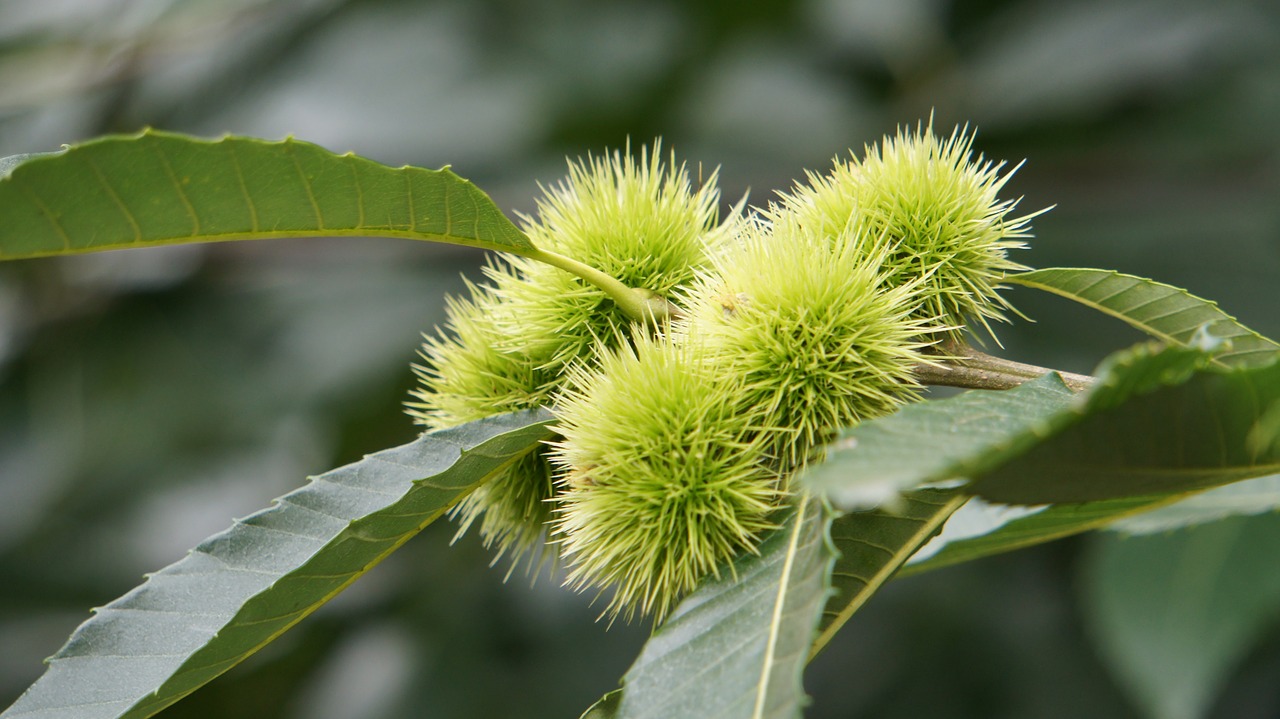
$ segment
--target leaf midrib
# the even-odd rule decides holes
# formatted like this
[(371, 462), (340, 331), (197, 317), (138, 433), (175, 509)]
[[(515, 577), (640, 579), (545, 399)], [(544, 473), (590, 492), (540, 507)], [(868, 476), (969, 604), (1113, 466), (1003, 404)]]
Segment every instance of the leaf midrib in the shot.
[(921, 521), (920, 526), (910, 537), (909, 541), (891, 553), (890, 559), (868, 578), (858, 577), (865, 585), (862, 591), (833, 617), (826, 628), (818, 634), (811, 646), (810, 653), (811, 660), (823, 649), (856, 611), (892, 576), (899, 570), (914, 552), (922, 546), (925, 540), (961, 506), (970, 498), (966, 495), (958, 494), (945, 502), (933, 505), (937, 510), (926, 520)]
[(132, 243), (115, 243), (40, 252), (25, 252), (20, 255), (8, 256), (0, 248), (0, 259), (37, 259), (41, 258), (180, 245), (206, 244), (248, 240), (303, 239), (335, 237), (354, 237), (400, 239), (419, 241), (434, 240), (447, 244), (477, 248), (483, 250), (522, 254), (519, 250), (510, 246), (471, 240), (460, 241), (455, 236), (402, 230), (385, 230), (375, 226), (367, 226), (362, 228), (317, 230), (261, 231), (226, 233), (204, 233), (197, 236), (201, 239), (193, 240), (188, 237), (176, 237), (164, 240), (149, 240)]
[(803, 495), (798, 500), (799, 504), (794, 528), (789, 539), (782, 572), (782, 577), (779, 583), (769, 626), (769, 635), (760, 674), (757, 683), (757, 692), (756, 701), (752, 714), (753, 719), (762, 719), (767, 696), (770, 675), (773, 666), (783, 611), (792, 573), (800, 535), (808, 516), (810, 501), (807, 495)]

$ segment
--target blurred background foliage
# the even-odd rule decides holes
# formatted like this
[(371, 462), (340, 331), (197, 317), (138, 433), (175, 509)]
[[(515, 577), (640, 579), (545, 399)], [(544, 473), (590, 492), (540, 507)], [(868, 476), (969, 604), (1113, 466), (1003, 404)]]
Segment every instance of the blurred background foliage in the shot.
[[(705, 175), (719, 165), (726, 201), (748, 192), (757, 203), (833, 157), (932, 114), (939, 129), (970, 122), (987, 156), (1025, 164), (1007, 190), (1029, 210), (1058, 205), (1036, 223), (1035, 247), (1018, 258), (1033, 266), (1098, 266), (1153, 277), (1213, 299), (1262, 333), (1280, 335), (1275, 296), (1280, 259), (1280, 6), (1265, 0), (978, 0), (830, 0), (596, 3), (583, 0), (3, 0), (0, 4), (0, 155), (45, 150), (99, 134), (153, 127), (194, 133), (297, 137), (393, 164), (452, 165), (511, 211), (531, 211), (538, 186), (562, 175), (564, 158), (660, 137)], [(441, 295), (478, 275), (479, 253), (391, 240), (286, 241), (134, 251), (0, 265), (0, 707), (16, 698), (90, 607), (106, 603), (199, 541), (321, 471), (415, 435), (401, 410), (420, 333), (441, 322)], [(1274, 717), (1280, 714), (1280, 596), (1256, 602), (1211, 670), (1167, 679), (1203, 687), (1171, 702), (1152, 701), (1134, 675), (1150, 657), (1117, 636), (1125, 616), (1200, 617), (1169, 623), (1219, 636), (1213, 617), (1232, 612), (1232, 600), (1198, 606), (1192, 587), (1252, 591), (1261, 576), (1274, 585), (1280, 537), (1275, 513), (1240, 520), (1248, 529), (1207, 538), (1234, 551), (1187, 551), (1208, 528), (1123, 540), (1105, 536), (1073, 540), (890, 584), (810, 668), (811, 717)], [(504, 579), (471, 536), (449, 547), (453, 526), (440, 522), (286, 637), (167, 713), (175, 717), (574, 717), (619, 678), (644, 640), (644, 627), (594, 623), (599, 607), (560, 588), (555, 577)], [(1021, 289), (1012, 298), (1031, 319), (1000, 331), (1006, 356), (1079, 372), (1139, 337), (1119, 324)], [(1203, 644), (1191, 633), (1157, 649), (1195, 664)]]

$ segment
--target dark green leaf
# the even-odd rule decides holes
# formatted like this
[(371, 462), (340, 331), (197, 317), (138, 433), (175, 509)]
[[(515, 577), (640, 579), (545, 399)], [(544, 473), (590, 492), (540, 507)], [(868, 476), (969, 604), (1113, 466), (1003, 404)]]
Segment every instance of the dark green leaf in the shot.
[[(1162, 495), (1030, 508), (993, 506), (976, 499), (967, 504), (954, 515), (939, 535), (909, 560), (897, 576), (904, 576), (1028, 547), (1104, 527), (1113, 522), (1170, 504), (1183, 495)], [(983, 512), (984, 507), (998, 511)], [(1005, 514), (999, 509), (1014, 510)]]
[(890, 416), (864, 423), (846, 432), (829, 448), (826, 460), (806, 473), (802, 479), (815, 491), (826, 492), (836, 505), (848, 510), (877, 505), (897, 494), (925, 483), (976, 476), (1023, 452), (1040, 439), (1037, 431), (1043, 431), (1066, 412), (1076, 398), (1055, 373), (1013, 389), (1002, 391), (972, 391), (950, 398), (910, 405)]
[[(1261, 451), (1248, 440), (1268, 411), (1280, 401), (1280, 363), (1249, 369), (1199, 371), (1184, 381), (1181, 369), (1170, 369), (1165, 358), (1184, 349), (1153, 353), (1141, 349), (1120, 355), (1081, 408), (1067, 409), (1048, 431), (1037, 431), (1040, 440), (1018, 456), (972, 478), (968, 490), (991, 501), (1015, 504), (1083, 502), (1199, 490), (1280, 471), (1280, 448), (1273, 444)], [(1157, 388), (1161, 376), (1177, 383)]]
[(830, 530), (831, 540), (838, 553), (831, 580), (835, 592), (826, 604), (821, 626), (811, 651), (816, 655), (849, 619), (943, 524), (967, 500), (967, 496), (956, 490), (925, 490), (905, 494), (900, 507), (847, 514), (834, 519)]
[(277, 237), (344, 236), (382, 236), (430, 240), (498, 250), (531, 251), (534, 246), (477, 187), (446, 169), (391, 168), (350, 154), (337, 155), (312, 144), (289, 139), (273, 142), (229, 136), (212, 141), (147, 130), (135, 136), (111, 136), (71, 147), (61, 152), (0, 159), (0, 260), (155, 245)]
[(912, 405), (887, 418), (868, 422), (844, 433), (830, 448), (828, 461), (805, 476), (810, 488), (829, 495), (838, 506), (849, 508), (880, 499), (893, 490), (905, 490), (931, 482), (968, 480), (964, 490), (995, 502), (1028, 505), (1094, 501), (1195, 491), (1280, 470), (1280, 446), (1261, 429), (1273, 407), (1280, 402), (1280, 364), (1233, 370), (1193, 370), (1206, 355), (1187, 348), (1158, 349), (1145, 345), (1112, 356), (1093, 390), (1077, 402), (1053, 374), (1004, 392), (972, 392), (950, 399)]
[(1195, 296), (1184, 290), (1151, 280), (1107, 270), (1080, 268), (1049, 268), (1006, 276), (1005, 281), (1050, 292), (1076, 301), (1119, 319), (1152, 336), (1174, 345), (1188, 345), (1201, 328), (1229, 343), (1229, 349), (1216, 355), (1214, 360), (1222, 365), (1241, 366), (1268, 364), (1280, 351), (1280, 345), (1247, 328), (1217, 307), (1216, 303)]
[(548, 412), (540, 411), (498, 416), (427, 434), (413, 442), (315, 477), (309, 484), (280, 498), (272, 507), (241, 520), (227, 530), (206, 540), (184, 559), (152, 575), (141, 586), (94, 613), (51, 660), (47, 672), (2, 717), (82, 719), (149, 717), (221, 674), (267, 644), (346, 587), (508, 463), (530, 451), (550, 437)]
[(805, 698), (801, 684), (801, 676), (829, 589), (828, 578), (833, 556), (827, 541), (828, 516), (815, 501), (807, 501), (761, 544), (758, 555), (749, 555), (735, 563), (732, 574), (706, 583), (682, 602), (673, 615), (656, 630), (623, 680), (622, 698), (615, 715), (620, 718), (700, 719), (712, 715), (722, 719), (800, 717)]
[(1270, 514), (1252, 517), (1238, 517), (1174, 533), (1128, 538), (1111, 536), (1098, 544), (1085, 566), (1084, 615), (1103, 657), (1140, 708), (1152, 719), (1196, 719), (1205, 715), (1232, 669), (1280, 617), (1280, 572), (1275, 571), (1275, 558), (1280, 549), (1280, 515)]
[[(1030, 546), (1117, 523), (1119, 527), (1180, 526), (1196, 521), (1195, 517), (1219, 518), (1234, 513), (1256, 513), (1274, 505), (1261, 502), (1247, 486), (1264, 478), (1188, 495), (1160, 495), (1038, 507), (1030, 515), (1011, 507), (997, 507), (975, 499), (957, 512), (940, 534), (902, 568), (901, 576)], [(1245, 365), (1259, 362), (1278, 346), (1239, 324), (1211, 303), (1169, 286), (1108, 271), (1055, 269), (1023, 273), (1009, 280), (1072, 297), (1130, 322), (1140, 329), (1185, 346), (1197, 343), (1204, 328), (1230, 345), (1214, 357), (1221, 363)], [(1099, 407), (1108, 403), (1123, 403), (1130, 394), (1148, 391), (1183, 378), (1199, 365), (1194, 349), (1189, 354), (1169, 353), (1142, 373), (1125, 377), (1126, 386), (1109, 385), (1093, 400)], [(944, 466), (956, 459), (945, 451), (954, 445), (943, 445), (944, 452), (932, 447), (924, 458)], [(986, 413), (986, 402), (975, 397), (975, 411)], [(888, 488), (872, 488), (864, 491), (872, 497)]]
[(1230, 516), (1253, 515), (1280, 510), (1280, 475), (1270, 475), (1247, 480), (1197, 493), (1179, 501), (1145, 512), (1122, 518), (1107, 528), (1127, 534), (1147, 534), (1173, 530), (1219, 520)]

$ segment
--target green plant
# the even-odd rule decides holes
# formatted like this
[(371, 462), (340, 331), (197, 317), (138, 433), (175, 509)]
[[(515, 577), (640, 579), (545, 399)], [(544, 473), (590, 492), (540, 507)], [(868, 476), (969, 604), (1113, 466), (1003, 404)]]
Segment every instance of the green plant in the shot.
[[(296, 141), (200, 140), (153, 132), (97, 140), (56, 153), (0, 159), (0, 258), (24, 258), (138, 246), (290, 236), (386, 236), (456, 243), (508, 253), (453, 311), (449, 335), (428, 340), (411, 413), (430, 428), (420, 439), (325, 474), (209, 540), (82, 624), (42, 677), (4, 716), (147, 717), (179, 700), (280, 635), (453, 507), (497, 549), (517, 556), (562, 546), (573, 584), (615, 592), (605, 614), (659, 619), (652, 639), (618, 688), (589, 710), (589, 716), (798, 716), (803, 703), (803, 666), (887, 579), (1089, 530), (1229, 483), (1274, 474), (1280, 458), (1280, 347), (1185, 290), (1101, 269), (1026, 269), (1005, 255), (1025, 238), (1031, 216), (1009, 217), (1015, 203), (996, 197), (1009, 176), (973, 155), (964, 130), (942, 140), (921, 126), (834, 168), (750, 216), (717, 217), (714, 182), (697, 187), (655, 150), (636, 159), (625, 153), (576, 165), (519, 229), (481, 192), (447, 170), (393, 169)], [(964, 343), (964, 325), (1004, 319), (1011, 308), (997, 292), (1001, 282), (1045, 289), (1109, 313), (1157, 338), (1104, 360), (1095, 380), (990, 357)], [(1032, 507), (1018, 519), (996, 518), (961, 538), (946, 535), (950, 515), (982, 501)], [(953, 398), (920, 400), (926, 383), (974, 389)]]

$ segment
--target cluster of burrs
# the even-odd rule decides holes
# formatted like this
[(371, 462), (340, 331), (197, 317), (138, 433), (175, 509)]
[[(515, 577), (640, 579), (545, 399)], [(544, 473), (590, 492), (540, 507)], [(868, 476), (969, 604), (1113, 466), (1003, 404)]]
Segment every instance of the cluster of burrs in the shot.
[(561, 439), (509, 467), (454, 509), (464, 531), (473, 524), (499, 555), (541, 556), (549, 545), (564, 560), (572, 586), (612, 591), (606, 615), (662, 617), (703, 578), (725, 572), (735, 557), (752, 550), (792, 495), (790, 481), (838, 430), (887, 413), (918, 397), (917, 367), (940, 359), (939, 344), (957, 339), (971, 320), (987, 328), (1010, 308), (996, 290), (1005, 273), (1025, 269), (1007, 258), (1007, 250), (1022, 247), (1031, 216), (1010, 217), (1017, 203), (996, 197), (1012, 173), (971, 153), (972, 136), (960, 128), (944, 140), (924, 126), (900, 132), (796, 186), (766, 207), (720, 220), (715, 175), (695, 186), (684, 166), (663, 162), (658, 146), (635, 157), (625, 151), (571, 165), (567, 179), (548, 189), (525, 228), (534, 243), (596, 268), (630, 286), (655, 291), (678, 309), (668, 321), (644, 324), (622, 313), (604, 291), (560, 269), (522, 258), (496, 260), (485, 269), (487, 284), (470, 287), (470, 299), (450, 301), (446, 331), (426, 341), (411, 413), (428, 428), (446, 427), (506, 411), (550, 405)]

